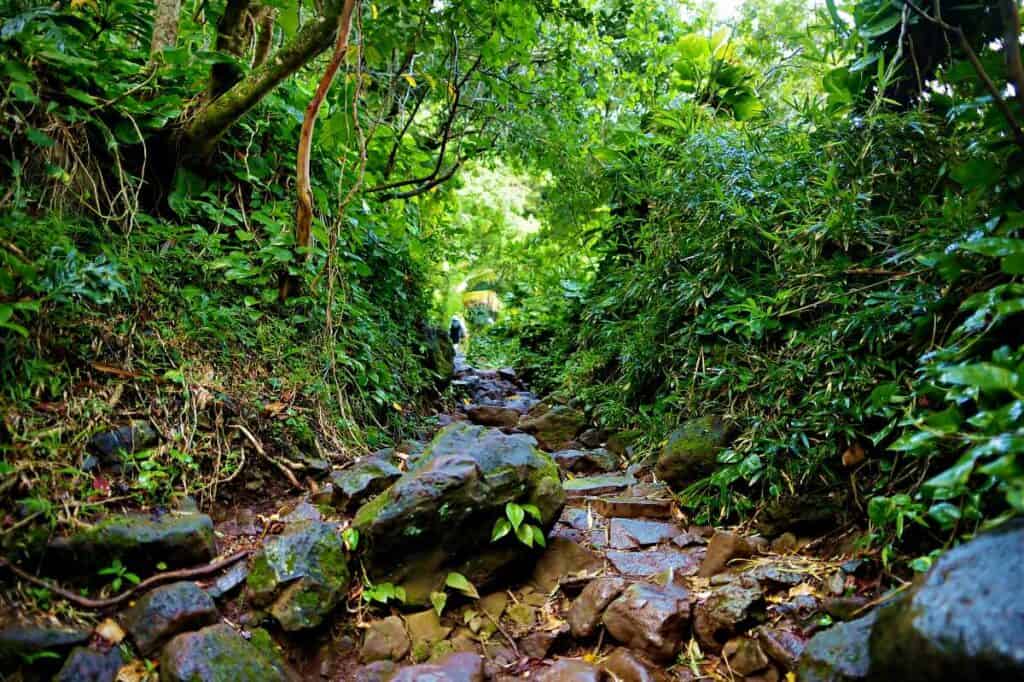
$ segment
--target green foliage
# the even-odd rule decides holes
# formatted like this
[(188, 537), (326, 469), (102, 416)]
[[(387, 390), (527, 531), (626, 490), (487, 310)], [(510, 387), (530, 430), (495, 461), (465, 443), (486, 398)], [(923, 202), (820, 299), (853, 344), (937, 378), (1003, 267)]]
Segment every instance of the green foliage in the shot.
[(98, 575), (112, 577), (109, 585), (112, 591), (118, 592), (126, 581), (134, 585), (139, 584), (141, 580), (138, 575), (127, 570), (120, 560), (115, 558), (109, 566), (99, 570)]
[(521, 505), (511, 502), (505, 504), (505, 516), (497, 520), (492, 530), (491, 542), (496, 542), (513, 531), (519, 542), (529, 547), (538, 546), (542, 547), (546, 546), (546, 540), (542, 529), (537, 525), (526, 521), (527, 514), (539, 523), (541, 519), (540, 509), (531, 504)]
[(406, 599), (406, 594), (405, 589), (388, 582), (374, 584), (367, 581), (364, 585), (362, 592), (362, 600), (368, 603), (377, 603), (385, 605), (392, 601), (404, 603)]

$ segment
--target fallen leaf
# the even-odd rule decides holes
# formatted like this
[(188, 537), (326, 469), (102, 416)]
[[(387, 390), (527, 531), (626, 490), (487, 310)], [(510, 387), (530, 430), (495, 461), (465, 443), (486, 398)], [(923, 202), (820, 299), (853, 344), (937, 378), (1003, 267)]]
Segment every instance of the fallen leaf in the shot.
[(789, 589), (789, 597), (791, 598), (801, 596), (813, 596), (817, 594), (813, 586), (808, 583), (801, 583)]
[(117, 622), (109, 617), (98, 624), (95, 629), (95, 634), (112, 644), (119, 644), (125, 638), (126, 634)]

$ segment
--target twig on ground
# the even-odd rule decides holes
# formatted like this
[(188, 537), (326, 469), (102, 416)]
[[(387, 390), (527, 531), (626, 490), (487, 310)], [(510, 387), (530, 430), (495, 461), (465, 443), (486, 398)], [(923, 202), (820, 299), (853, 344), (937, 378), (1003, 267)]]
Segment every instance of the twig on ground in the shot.
[(203, 566), (164, 572), (152, 576), (117, 596), (103, 599), (92, 599), (63, 588), (48, 580), (37, 577), (20, 568), (5, 558), (0, 557), (0, 568), (6, 568), (19, 578), (27, 582), (46, 589), (65, 600), (82, 609), (100, 610), (119, 605), (137, 594), (162, 583), (189, 578), (202, 577), (215, 573), (249, 556), (252, 550), (243, 550), (214, 563)]
[(292, 485), (299, 490), (305, 491), (306, 489), (301, 484), (290, 469), (281, 461), (267, 453), (262, 445), (246, 427), (240, 424), (235, 424), (234, 427), (238, 429), (247, 438), (257, 451), (257, 453), (266, 459), (282, 472)]

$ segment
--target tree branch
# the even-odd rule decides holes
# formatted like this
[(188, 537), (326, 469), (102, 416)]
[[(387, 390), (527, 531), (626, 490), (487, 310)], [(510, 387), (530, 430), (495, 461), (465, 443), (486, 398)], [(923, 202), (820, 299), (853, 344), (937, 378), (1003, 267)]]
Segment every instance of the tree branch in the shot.
[[(984, 67), (968, 40), (961, 27), (952, 25), (939, 18), (930, 15), (910, 0), (904, 0), (913, 11), (924, 19), (937, 25), (956, 36), (962, 49), (965, 53), (976, 73), (1010, 127), (1017, 145), (1024, 150), (1024, 133), (1017, 119)], [(1017, 49), (1019, 58), (1019, 45)]]
[(299, 32), (263, 64), (255, 68), (226, 92), (201, 108), (185, 127), (184, 135), (189, 154), (200, 156), (208, 154), (219, 137), (268, 93), (307, 62), (328, 47), (336, 34), (339, 16), (344, 6), (344, 0), (325, 0), (322, 16), (302, 27)]
[[(297, 249), (309, 246), (313, 216), (313, 203), (310, 178), (310, 164), (311, 146), (316, 120), (323, 102), (340, 67), (348, 50), (353, 12), (359, 0), (346, 0), (338, 19), (338, 29), (333, 53), (318, 84), (316, 91), (306, 108), (298, 143), (296, 177), (297, 205), (295, 235)], [(282, 280), (280, 296), (283, 301), (288, 295), (287, 277)]]

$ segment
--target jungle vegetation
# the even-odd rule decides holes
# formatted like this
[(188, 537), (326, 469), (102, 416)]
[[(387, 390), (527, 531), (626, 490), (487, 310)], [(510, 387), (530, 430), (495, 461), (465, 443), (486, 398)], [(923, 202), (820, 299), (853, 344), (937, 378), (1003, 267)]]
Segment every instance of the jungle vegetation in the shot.
[[(1016, 0), (748, 0), (726, 17), (710, 3), (655, 0), (186, 0), (1, 0), (0, 11), (0, 396), (4, 543), (27, 543), (117, 498), (158, 505), (183, 488), (208, 505), (242, 470), (248, 432), (275, 446), (271, 457), (352, 456), (413, 434), (444, 394), (443, 327), (460, 310), (470, 319), (473, 362), (519, 367), (540, 392), (576, 401), (606, 430), (641, 429), (638, 453), (650, 452), (683, 420), (712, 413), (735, 419), (742, 431), (715, 474), (680, 493), (682, 502), (703, 520), (740, 520), (775, 498), (840, 487), (886, 561), (927, 567), (930, 553), (1024, 509), (1023, 239), (1024, 83)], [(84, 443), (101, 428), (140, 415), (159, 425), (164, 444), (139, 456), (128, 484), (116, 488), (80, 467)], [(502, 303), (494, 315), (462, 309), (465, 292), (487, 290)]]

